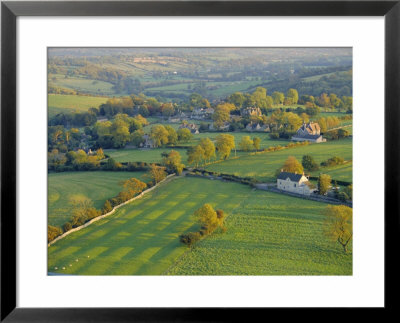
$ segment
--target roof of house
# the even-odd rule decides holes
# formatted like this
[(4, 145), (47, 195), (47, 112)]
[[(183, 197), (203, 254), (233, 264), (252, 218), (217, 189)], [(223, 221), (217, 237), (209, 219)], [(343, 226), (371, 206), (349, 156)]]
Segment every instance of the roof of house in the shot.
[(287, 172), (281, 172), (278, 176), (277, 178), (282, 180), (286, 180), (288, 178), (293, 182), (299, 182), (303, 175), (304, 174), (298, 174)]
[(314, 132), (320, 132), (320, 127), (318, 123), (309, 122), (308, 124), (304, 123), (303, 124), (300, 129), (304, 130), (302, 131), (306, 131), (310, 134), (312, 134)]

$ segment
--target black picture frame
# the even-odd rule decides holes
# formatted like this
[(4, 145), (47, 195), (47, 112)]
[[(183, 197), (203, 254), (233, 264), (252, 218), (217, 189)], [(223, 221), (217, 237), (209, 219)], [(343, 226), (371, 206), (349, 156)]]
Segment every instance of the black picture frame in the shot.
[(399, 217), (400, 198), (398, 184), (400, 180), (399, 166), (400, 146), (399, 114), (400, 104), (400, 0), (395, 1), (120, 1), (39, 2), (7, 1), (1, 3), (1, 287), (1, 321), (12, 322), (84, 322), (88, 321), (107, 322), (149, 321), (153, 322), (224, 321), (237, 321), (244, 315), (257, 315), (265, 309), (229, 309), (139, 308), (120, 309), (100, 308), (61, 308), (57, 309), (43, 308), (17, 308), (16, 271), (16, 164), (17, 160), (16, 148), (16, 19), (20, 16), (385, 16), (385, 206), (385, 310), (396, 310), (396, 299), (393, 292), (399, 281), (396, 264), (398, 256), (398, 242), (400, 222)]

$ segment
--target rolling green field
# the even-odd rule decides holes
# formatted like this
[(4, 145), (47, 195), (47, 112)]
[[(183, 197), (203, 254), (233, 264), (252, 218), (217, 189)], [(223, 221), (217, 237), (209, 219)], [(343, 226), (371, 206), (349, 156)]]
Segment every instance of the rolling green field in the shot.
[(75, 111), (82, 112), (88, 111), (87, 110), (92, 107), (98, 107), (102, 104), (106, 102), (109, 98), (103, 97), (83, 96), (73, 95), (49, 94), (48, 96), (49, 118), (58, 113), (65, 112), (71, 112)]
[(342, 165), (339, 165), (331, 167), (326, 167), (322, 168), (319, 170), (311, 173), (312, 176), (317, 176), (321, 173), (327, 174), (331, 176), (334, 180), (346, 181), (347, 182), (352, 182), (352, 162), (349, 162)]
[[(168, 183), (163, 183), (160, 187), (139, 199), (121, 208), (114, 214), (64, 238), (48, 248), (48, 272), (83, 275), (158, 275), (162, 274), (179, 275), (316, 275), (350, 275), (352, 271), (352, 258), (351, 253), (344, 255), (338, 246), (328, 241), (322, 234), (323, 217), (321, 213), (327, 204), (304, 200), (263, 191), (254, 191), (249, 186), (233, 183), (194, 178), (178, 178)], [(199, 229), (192, 216), (193, 212), (205, 203), (210, 203), (216, 208), (221, 208), (228, 214), (227, 223), (228, 231), (224, 234), (216, 232), (203, 240), (192, 250), (181, 244), (178, 238), (180, 234)]]
[(95, 208), (100, 209), (103, 205), (106, 199), (110, 198), (118, 194), (123, 188), (118, 184), (123, 180), (133, 177), (138, 178), (142, 178), (144, 172), (112, 172), (97, 171), (93, 172), (78, 172), (52, 173), (48, 174), (48, 224), (56, 226), (61, 226), (70, 219), (72, 207), (69, 204), (69, 197), (76, 194), (83, 195), (91, 199)]
[(175, 150), (179, 152), (181, 156), (183, 164), (187, 159), (187, 153), (186, 149), (172, 148), (155, 148), (153, 149), (108, 149), (103, 151), (112, 158), (119, 162), (139, 162), (156, 163), (160, 163), (162, 159), (161, 153), (165, 152), (170, 152), (171, 150)]
[[(68, 274), (91, 275), (159, 275), (165, 272), (188, 248), (179, 242), (179, 235), (189, 231), (199, 229), (192, 216), (193, 212), (205, 203), (211, 203), (214, 207), (221, 208), (230, 213), (252, 192), (248, 186), (232, 183), (215, 182), (203, 179), (185, 178), (179, 178), (167, 183), (163, 183), (160, 187), (141, 198), (121, 208), (114, 214), (64, 238), (48, 248), (48, 271)], [(58, 272), (53, 268), (58, 267)]]
[[(301, 163), (302, 156), (307, 154), (312, 156), (317, 163), (324, 161), (331, 157), (336, 156), (342, 157), (346, 160), (352, 160), (352, 138), (345, 139), (316, 144), (311, 144), (307, 146), (302, 146), (286, 149), (280, 151), (263, 153), (249, 156), (244, 156), (238, 159), (224, 161), (224, 162), (212, 165), (206, 167), (206, 169), (211, 171), (235, 175), (245, 177), (254, 177), (260, 180), (269, 181), (275, 181), (275, 171), (281, 168), (288, 156), (295, 156)], [(346, 176), (351, 178), (351, 167), (346, 169)]]
[(98, 80), (90, 79), (82, 77), (73, 77), (69, 76), (66, 79), (64, 75), (51, 75), (50, 79), (51, 83), (55, 86), (72, 89), (83, 92), (87, 93), (98, 94), (105, 94), (110, 95), (114, 94), (113, 85), (111, 83)]
[[(250, 136), (251, 140), (252, 138), (257, 137), (261, 139), (260, 146), (261, 149), (267, 148), (273, 146), (279, 146), (277, 145), (283, 146), (287, 145), (291, 140), (273, 140), (269, 138), (269, 133), (263, 132), (225, 132), (222, 134), (229, 134), (235, 136), (235, 141), (236, 149), (240, 149), (239, 145), (241, 141), (244, 136)], [(195, 145), (199, 144), (201, 139), (205, 138), (209, 138), (213, 141), (215, 141), (216, 137), (223, 133), (215, 132), (210, 132), (208, 133), (201, 133), (194, 135), (192, 140), (187, 143), (183, 143), (186, 145)]]
[(352, 275), (352, 253), (344, 254), (340, 246), (332, 243), (322, 234), (324, 217), (322, 213), (327, 204), (298, 199), (263, 191), (254, 191), (229, 215), (227, 222), (227, 231), (223, 234), (214, 234), (206, 239), (199, 242), (192, 251), (185, 254), (183, 258), (167, 273), (171, 275), (333, 275)]

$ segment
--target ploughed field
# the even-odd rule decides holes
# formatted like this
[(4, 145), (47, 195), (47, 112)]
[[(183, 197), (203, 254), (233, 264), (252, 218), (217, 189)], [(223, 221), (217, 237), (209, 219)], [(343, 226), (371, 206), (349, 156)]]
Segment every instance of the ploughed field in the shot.
[[(312, 144), (305, 146), (300, 146), (273, 152), (267, 152), (243, 156), (237, 159), (233, 159), (207, 166), (206, 170), (222, 173), (235, 175), (245, 177), (253, 177), (263, 181), (275, 182), (275, 172), (282, 167), (286, 159), (290, 156), (294, 156), (301, 162), (303, 155), (311, 155), (318, 164), (334, 156), (338, 156), (343, 158), (347, 161), (352, 160), (352, 138), (347, 138), (339, 140), (316, 144)], [(339, 177), (343, 180), (351, 181), (352, 175), (352, 168), (350, 163), (338, 168), (341, 172)], [(333, 176), (338, 174), (339, 170), (332, 172), (332, 180), (337, 179)], [(320, 168), (317, 174), (325, 172), (325, 168)], [(330, 168), (326, 168), (327, 173), (332, 170)]]
[[(350, 275), (352, 271), (352, 258), (351, 253), (344, 255), (338, 246), (328, 241), (322, 234), (323, 212), (325, 204), (252, 189), (248, 186), (236, 183), (189, 177), (179, 177), (161, 185), (141, 198), (122, 207), (113, 214), (79, 231), (73, 233), (48, 248), (48, 271), (66, 274), (89, 275), (159, 275), (163, 274), (180, 275), (291, 275), (321, 274)], [(200, 242), (192, 250), (179, 242), (179, 235), (200, 229), (191, 214), (205, 203), (211, 203), (214, 208), (223, 209), (227, 214), (227, 233), (222, 233), (217, 231)]]
[(116, 196), (122, 190), (121, 181), (134, 177), (145, 181), (147, 180), (142, 178), (144, 172), (119, 172), (97, 171), (91, 172), (76, 172), (54, 173), (48, 174), (48, 224), (55, 226), (62, 226), (65, 222), (69, 221), (72, 216), (72, 208), (69, 202), (69, 198), (73, 195), (83, 195), (91, 199), (95, 208), (100, 209), (104, 204), (107, 199)]
[[(226, 183), (202, 179), (188, 178), (177, 178), (168, 183), (163, 183), (155, 190), (119, 209), (113, 214), (92, 224), (86, 228), (71, 234), (57, 242), (48, 248), (48, 271), (68, 274), (91, 275), (160, 275), (169, 269), (189, 248), (179, 242), (179, 234), (199, 229), (192, 215), (194, 211), (206, 203), (211, 203), (214, 207), (223, 209), (230, 214), (251, 192), (250, 187), (234, 183)], [(58, 270), (53, 269), (58, 266)]]

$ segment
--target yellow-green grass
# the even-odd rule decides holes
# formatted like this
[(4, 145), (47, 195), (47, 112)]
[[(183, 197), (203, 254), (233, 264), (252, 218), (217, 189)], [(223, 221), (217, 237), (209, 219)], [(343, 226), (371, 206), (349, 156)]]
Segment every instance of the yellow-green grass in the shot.
[(69, 203), (69, 198), (73, 195), (83, 195), (91, 199), (95, 208), (100, 209), (106, 200), (118, 194), (122, 189), (120, 182), (133, 177), (143, 179), (144, 172), (115, 172), (96, 171), (92, 172), (78, 172), (50, 173), (48, 176), (48, 224), (56, 226), (61, 226), (71, 218), (72, 207)]
[(192, 251), (185, 254), (174, 267), (168, 271), (168, 275), (352, 275), (352, 250), (344, 254), (339, 244), (329, 241), (323, 233), (324, 211), (326, 204), (291, 197), (264, 191), (254, 191), (229, 215), (226, 221), (227, 232), (223, 233), (217, 233), (199, 242)]
[[(211, 171), (229, 174), (233, 174), (238, 176), (253, 177), (263, 181), (275, 181), (275, 172), (282, 167), (286, 159), (290, 156), (294, 156), (301, 162), (303, 155), (311, 155), (318, 164), (334, 156), (338, 156), (343, 158), (348, 161), (352, 159), (352, 139), (349, 138), (339, 140), (324, 142), (326, 143), (313, 144), (286, 149), (274, 152), (261, 153), (254, 155), (244, 156), (238, 159), (234, 159), (211, 165), (206, 167), (206, 169)], [(347, 177), (351, 177), (351, 167), (347, 171)]]
[(172, 150), (178, 151), (181, 156), (182, 162), (185, 163), (187, 159), (187, 153), (186, 149), (178, 148), (167, 148), (141, 149), (108, 149), (103, 151), (112, 158), (119, 162), (138, 162), (155, 163), (159, 163), (163, 160), (161, 155), (164, 151), (168, 153)]
[(206, 203), (210, 203), (216, 208), (221, 208), (229, 214), (250, 194), (251, 190), (249, 186), (233, 183), (225, 183), (218, 181), (183, 177), (164, 183), (159, 187), (142, 198), (134, 201), (120, 208), (113, 214), (104, 219), (100, 220), (81, 230), (67, 236), (48, 248), (48, 271), (67, 274), (88, 275), (160, 275), (167, 271), (189, 248), (179, 242), (179, 235), (191, 231), (200, 229), (192, 214), (197, 209)]
[(94, 107), (98, 108), (101, 104), (105, 103), (108, 99), (107, 97), (80, 96), (75, 95), (50, 94), (48, 96), (49, 117), (61, 112), (86, 112), (89, 108)]
[(332, 179), (340, 181), (353, 182), (352, 177), (352, 162), (347, 162), (346, 164), (329, 167), (324, 167), (317, 171), (311, 173), (312, 176), (317, 176), (321, 173), (327, 174), (331, 176)]
[[(262, 149), (274, 146), (279, 146), (277, 145), (283, 146), (287, 145), (291, 140), (273, 140), (269, 138), (269, 133), (263, 132), (224, 132), (223, 134), (229, 134), (235, 136), (235, 141), (236, 149), (240, 149), (240, 142), (244, 136), (248, 136), (252, 139), (256, 137), (260, 138), (260, 148)], [(188, 142), (183, 144), (188, 145), (195, 145), (199, 144), (200, 140), (204, 138), (208, 138), (214, 141), (218, 135), (222, 134), (217, 132), (211, 132), (207, 133), (201, 133), (194, 135), (192, 139)]]
[(66, 79), (64, 75), (51, 75), (49, 80), (53, 86), (57, 86), (65, 88), (73, 89), (77, 91), (86, 92), (96, 94), (102, 94), (111, 95), (115, 93), (113, 89), (113, 84), (107, 82), (79, 77), (67, 77)]

